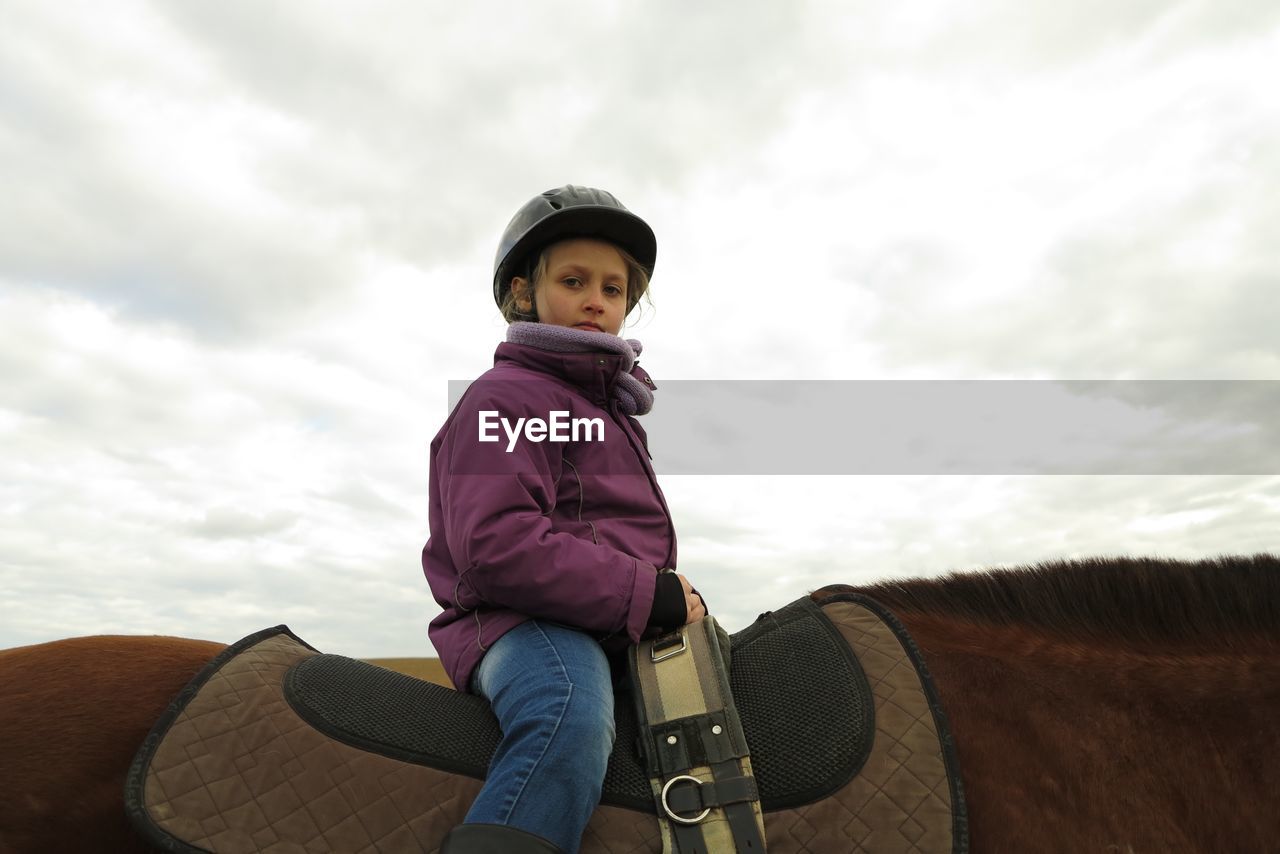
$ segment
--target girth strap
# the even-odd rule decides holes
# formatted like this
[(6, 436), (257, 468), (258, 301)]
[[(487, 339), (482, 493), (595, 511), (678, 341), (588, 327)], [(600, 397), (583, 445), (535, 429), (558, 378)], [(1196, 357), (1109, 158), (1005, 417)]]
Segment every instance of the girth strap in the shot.
[(665, 854), (704, 854), (708, 852), (765, 852), (765, 836), (758, 789), (752, 771), (748, 747), (729, 687), (729, 637), (710, 616), (694, 624), (632, 648), (630, 668), (640, 727), (640, 743), (658, 810)]

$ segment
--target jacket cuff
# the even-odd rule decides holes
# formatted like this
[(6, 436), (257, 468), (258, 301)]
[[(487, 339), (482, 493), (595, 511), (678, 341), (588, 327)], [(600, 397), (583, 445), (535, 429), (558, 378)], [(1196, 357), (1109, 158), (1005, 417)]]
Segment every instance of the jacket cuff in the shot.
[(683, 625), (687, 617), (687, 613), (683, 588), (677, 575), (673, 573), (660, 573), (657, 577), (653, 602), (647, 622), (647, 628), (656, 628), (662, 631), (671, 631)]
[(647, 628), (647, 619), (652, 610), (659, 574), (657, 568), (651, 564), (637, 559), (635, 563), (635, 570), (632, 577), (631, 600), (626, 621), (625, 631), (632, 643), (639, 643)]

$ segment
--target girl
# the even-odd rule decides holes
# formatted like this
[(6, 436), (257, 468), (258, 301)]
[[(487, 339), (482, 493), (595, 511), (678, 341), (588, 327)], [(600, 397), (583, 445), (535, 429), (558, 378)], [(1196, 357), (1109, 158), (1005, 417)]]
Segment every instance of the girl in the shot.
[(641, 343), (618, 338), (624, 319), (646, 291), (657, 253), (650, 227), (606, 191), (570, 185), (541, 194), (519, 209), (503, 235), (495, 262), (494, 297), (510, 327), (495, 354), (495, 366), (470, 386), (430, 445), (430, 536), (423, 553), (424, 573), (443, 612), (431, 622), (430, 636), (455, 686), (487, 697), (503, 731), (484, 785), (464, 821), (445, 839), (443, 852), (575, 852), (598, 800), (615, 733), (609, 657), (646, 636), (696, 621), (706, 614), (701, 598), (682, 575), (675, 574), (676, 542), (670, 514), (649, 461), (645, 434), (634, 417), (650, 411), (654, 384), (636, 362)]

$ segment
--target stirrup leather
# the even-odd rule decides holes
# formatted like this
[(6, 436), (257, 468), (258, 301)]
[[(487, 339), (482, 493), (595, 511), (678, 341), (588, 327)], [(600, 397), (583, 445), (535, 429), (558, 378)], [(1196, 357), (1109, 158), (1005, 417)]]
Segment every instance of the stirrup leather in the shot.
[(636, 645), (630, 650), (630, 673), (637, 708), (641, 746), (658, 812), (665, 854), (689, 852), (762, 852), (766, 851), (762, 810), (745, 737), (729, 687), (728, 636), (710, 616), (674, 632)]

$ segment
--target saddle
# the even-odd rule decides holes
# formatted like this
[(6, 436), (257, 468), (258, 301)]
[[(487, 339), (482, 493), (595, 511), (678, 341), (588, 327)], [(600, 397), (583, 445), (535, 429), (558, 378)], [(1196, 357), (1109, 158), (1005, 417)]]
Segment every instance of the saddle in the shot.
[[(221, 653), (173, 700), (138, 751), (126, 779), (125, 806), (136, 829), (161, 850), (192, 852), (357, 852), (435, 850), (449, 829), (461, 821), (480, 787), (501, 732), (485, 700), (338, 655), (319, 653), (282, 625), (247, 636)], [(878, 603), (856, 594), (838, 594), (816, 605), (806, 597), (762, 617), (731, 637), (731, 687), (750, 754), (772, 852), (891, 851), (968, 852), (967, 816), (951, 735), (923, 661), (903, 626)], [(650, 781), (640, 752), (635, 702), (620, 698), (615, 707), (617, 734), (600, 803), (583, 837), (582, 852), (661, 852), (662, 842)]]

